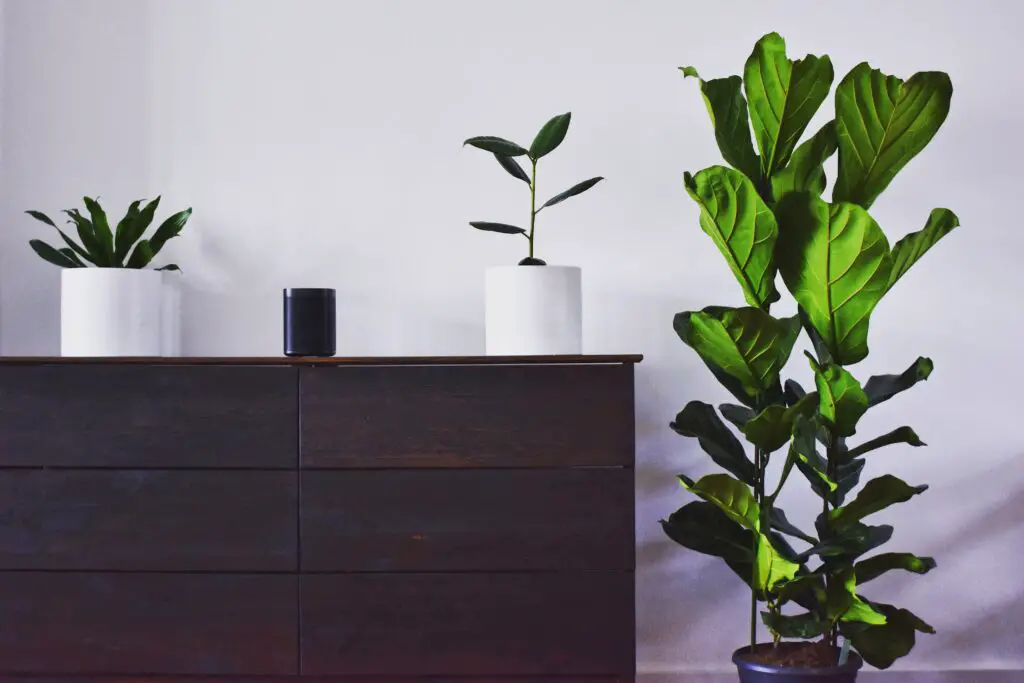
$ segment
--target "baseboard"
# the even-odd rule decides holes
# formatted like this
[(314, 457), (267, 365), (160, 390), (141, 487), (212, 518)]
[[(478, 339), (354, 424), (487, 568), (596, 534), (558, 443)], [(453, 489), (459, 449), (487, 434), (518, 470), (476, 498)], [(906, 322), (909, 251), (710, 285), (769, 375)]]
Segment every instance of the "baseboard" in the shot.
[[(858, 683), (1024, 683), (1024, 670), (985, 670), (978, 671), (864, 671), (858, 677)], [(734, 673), (651, 673), (638, 675), (638, 683), (736, 683), (738, 676)]]

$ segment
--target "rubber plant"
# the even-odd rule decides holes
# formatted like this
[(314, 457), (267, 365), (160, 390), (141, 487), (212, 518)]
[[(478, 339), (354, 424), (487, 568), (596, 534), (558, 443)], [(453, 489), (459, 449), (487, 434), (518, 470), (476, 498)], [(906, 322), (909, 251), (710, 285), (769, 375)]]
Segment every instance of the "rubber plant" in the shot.
[[(463, 146), (469, 145), (491, 153), (503, 169), (513, 177), (527, 184), (530, 191), (529, 229), (505, 223), (482, 221), (471, 221), (470, 225), (479, 230), (499, 233), (525, 236), (528, 241), (528, 255), (520, 261), (519, 265), (546, 265), (545, 261), (534, 256), (536, 218), (541, 211), (587, 191), (601, 181), (604, 177), (594, 177), (581, 182), (545, 201), (541, 206), (537, 208), (537, 169), (539, 160), (559, 147), (565, 138), (571, 122), (571, 111), (555, 116), (547, 121), (536, 135), (528, 149), (506, 139), (494, 136), (482, 136), (472, 137), (464, 141)], [(527, 158), (530, 166), (529, 174), (517, 160), (518, 156)]]
[[(845, 662), (850, 646), (870, 665), (884, 669), (913, 649), (916, 633), (933, 633), (932, 627), (909, 610), (868, 597), (869, 582), (888, 571), (900, 570), (923, 574), (935, 567), (935, 560), (905, 552), (870, 553), (888, 541), (894, 527), (870, 522), (869, 515), (922, 494), (927, 488), (879, 471), (886, 461), (870, 457), (875, 450), (896, 444), (925, 445), (914, 430), (905, 425), (879, 436), (861, 434), (857, 428), (862, 415), (930, 376), (933, 361), (921, 356), (902, 372), (859, 380), (850, 369), (867, 357), (870, 314), (928, 250), (960, 223), (946, 207), (933, 209), (921, 228), (891, 244), (869, 209), (911, 159), (926, 147), (948, 115), (953, 86), (945, 72), (919, 72), (904, 81), (861, 62), (835, 86), (834, 117), (801, 142), (813, 116), (830, 95), (834, 70), (828, 55), (789, 59), (783, 38), (773, 32), (758, 40), (740, 75), (704, 81), (693, 67), (682, 67), (683, 75), (698, 80), (724, 164), (684, 174), (685, 189), (699, 207), (699, 227), (712, 239), (738, 281), (746, 306), (711, 306), (674, 315), (674, 330), (737, 401), (717, 406), (696, 400), (688, 403), (670, 424), (673, 430), (696, 441), (724, 472), (694, 479), (679, 475), (683, 488), (696, 497), (660, 522), (666, 534), (684, 547), (719, 558), (751, 588), (750, 651), (770, 662), (783, 639), (797, 639), (796, 647), (818, 652), (823, 665)], [(814, 524), (795, 525), (776, 503), (783, 486), (801, 476), (822, 503)], [(804, 331), (815, 385), (810, 392), (781, 374)], [(793, 315), (773, 314), (779, 276), (797, 304)], [(823, 164), (838, 150), (838, 170), (830, 200), (823, 198), (827, 184)], [(774, 644), (757, 644), (758, 610)], [(773, 481), (768, 481), (768, 464), (777, 458), (784, 463)]]
[[(80, 242), (75, 241), (44, 213), (32, 209), (25, 213), (56, 230), (66, 246), (58, 249), (39, 239), (32, 239), (29, 244), (35, 253), (49, 263), (65, 268), (97, 267), (141, 269), (147, 267), (168, 241), (179, 235), (191, 215), (191, 207), (173, 214), (159, 225), (149, 238), (143, 236), (153, 221), (161, 199), (159, 196), (143, 205), (144, 200), (133, 201), (123, 216), (113, 228), (97, 198), (83, 197), (87, 216), (76, 208), (62, 210), (68, 217), (67, 223), (75, 226)], [(180, 271), (176, 264), (167, 264), (156, 270)]]

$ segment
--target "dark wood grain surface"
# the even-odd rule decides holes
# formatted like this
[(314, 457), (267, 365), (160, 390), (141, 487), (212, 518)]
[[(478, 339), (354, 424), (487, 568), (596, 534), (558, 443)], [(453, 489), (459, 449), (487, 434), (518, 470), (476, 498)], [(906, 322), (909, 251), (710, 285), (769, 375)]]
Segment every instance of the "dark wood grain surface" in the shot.
[(608, 468), (560, 470), (403, 470), (305, 471), (302, 475), (302, 566), (305, 571), (441, 571), (601, 569), (632, 569), (634, 565), (633, 479), (631, 470)]
[(619, 675), (633, 672), (634, 621), (632, 572), (504, 574), (379, 574), (313, 575), (302, 576), (302, 669), (305, 674), (405, 676), (506, 675)]
[(296, 575), (237, 575), (93, 573), (85, 574), (0, 572), (0, 612), (4, 626), (0, 630), (0, 673), (15, 673), (256, 675), (297, 674)]
[(5, 511), (0, 517), (0, 569), (121, 570), (190, 570), (285, 571), (297, 569), (297, 472), (279, 471), (119, 470), (0, 470), (0, 495)]
[(634, 442), (633, 365), (534, 366), (301, 368), (300, 372), (302, 459), (303, 467), (374, 468), (409, 467), (523, 467), (633, 466)]
[(157, 367), (113, 364), (58, 366), (9, 365), (0, 367), (0, 466), (159, 467), (293, 467), (297, 459), (297, 393), (295, 370), (287, 368), (208, 367)]

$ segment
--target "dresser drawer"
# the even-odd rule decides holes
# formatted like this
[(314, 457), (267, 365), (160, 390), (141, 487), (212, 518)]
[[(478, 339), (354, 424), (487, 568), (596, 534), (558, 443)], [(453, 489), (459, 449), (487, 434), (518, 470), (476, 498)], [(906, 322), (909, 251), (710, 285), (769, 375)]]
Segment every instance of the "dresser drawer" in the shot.
[(519, 675), (612, 675), (633, 672), (634, 619), (633, 606), (633, 574), (625, 572), (582, 572), (578, 573), (492, 574), (379, 574), (309, 575), (301, 577), (302, 643), (302, 673), (309, 675), (333, 674), (394, 676)]
[(54, 366), (0, 366), (0, 466), (167, 467), (295, 467), (297, 455), (297, 369), (280, 367), (159, 366), (102, 364)]
[(293, 570), (297, 568), (297, 473), (281, 471), (79, 470), (0, 470), (0, 497), (7, 512), (0, 517), (0, 569), (143, 570), (225, 570), (248, 571)]
[(633, 366), (624, 364), (598, 365), (520, 365), (304, 368), (300, 372), (302, 463), (303, 467), (348, 468), (431, 467), (527, 467), (632, 466), (634, 458)]
[(302, 473), (302, 568), (311, 571), (437, 571), (599, 569), (632, 569), (634, 565), (634, 499), (632, 470), (613, 468), (554, 470), (420, 470), (306, 471)]
[(21, 573), (0, 573), (0, 668), (0, 673), (85, 674), (123, 674), (269, 675), (297, 673), (296, 576), (252, 576), (224, 575)]

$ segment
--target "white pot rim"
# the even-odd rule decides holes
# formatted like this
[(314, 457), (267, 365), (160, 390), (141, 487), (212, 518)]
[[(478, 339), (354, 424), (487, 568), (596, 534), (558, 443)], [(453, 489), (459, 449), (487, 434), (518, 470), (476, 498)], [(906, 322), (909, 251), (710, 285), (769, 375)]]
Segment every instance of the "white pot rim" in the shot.
[(514, 269), (521, 270), (533, 270), (542, 272), (546, 270), (581, 270), (581, 266), (569, 265), (560, 265), (550, 264), (541, 266), (537, 265), (522, 265), (514, 264), (510, 265), (506, 264), (504, 265), (487, 266), (487, 270), (510, 270)]

